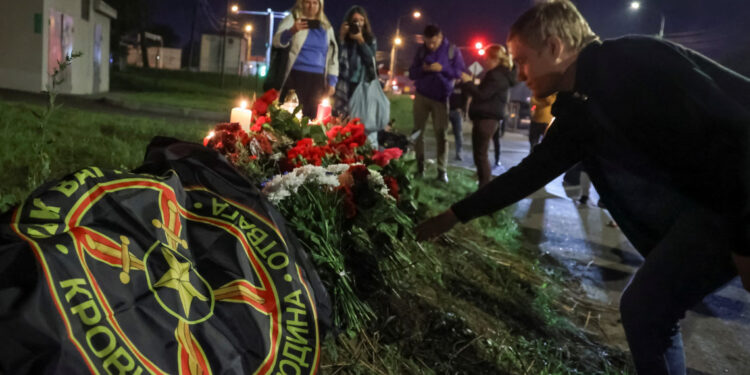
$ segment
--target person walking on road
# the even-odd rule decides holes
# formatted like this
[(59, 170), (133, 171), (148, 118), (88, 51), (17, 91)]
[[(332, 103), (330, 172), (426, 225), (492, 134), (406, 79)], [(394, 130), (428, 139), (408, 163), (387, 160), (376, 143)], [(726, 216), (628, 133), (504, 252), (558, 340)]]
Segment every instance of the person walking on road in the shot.
[(492, 213), (536, 191), (576, 163), (581, 162), (614, 220), (645, 260), (622, 294), (620, 305), (621, 320), (638, 374), (686, 374), (686, 365), (679, 325), (686, 311), (739, 274), (745, 289), (750, 289), (750, 80), (687, 48), (659, 38), (639, 36), (600, 41), (570, 0), (554, 0), (536, 4), (512, 25), (507, 43), (518, 67), (520, 77), (538, 98), (558, 93), (552, 112), (556, 118), (541, 143), (519, 164), (441, 214), (422, 223), (417, 228), (418, 240), (433, 238), (461, 222)]
[(445, 133), (448, 125), (448, 98), (453, 90), (455, 80), (460, 78), (465, 66), (460, 50), (446, 39), (437, 25), (428, 25), (423, 31), (424, 44), (418, 48), (417, 52), (409, 71), (409, 77), (415, 81), (416, 92), (413, 106), (414, 126), (414, 131), (421, 131), (415, 143), (415, 149), (418, 166), (418, 173), (423, 175), (424, 167), (424, 134), (427, 118), (431, 115), (437, 143), (437, 166), (438, 172), (437, 179), (444, 182), (448, 182), (447, 169), (447, 142)]
[(499, 128), (500, 122), (505, 116), (505, 109), (510, 87), (516, 83), (516, 71), (505, 48), (499, 45), (492, 45), (487, 48), (483, 63), (485, 70), (485, 74), (478, 86), (474, 83), (472, 76), (466, 73), (462, 73), (462, 89), (473, 98), (469, 111), (469, 116), (473, 123), (472, 136), (473, 155), (478, 177), (480, 188), (486, 185), (491, 179), (491, 170), (488, 155), (489, 143), (493, 135)]

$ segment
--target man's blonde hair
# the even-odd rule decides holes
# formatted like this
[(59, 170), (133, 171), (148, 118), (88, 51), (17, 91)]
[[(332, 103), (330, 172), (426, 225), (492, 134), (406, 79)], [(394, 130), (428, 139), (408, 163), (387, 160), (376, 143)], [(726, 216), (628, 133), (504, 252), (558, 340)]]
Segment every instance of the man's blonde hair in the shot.
[(579, 51), (585, 46), (598, 38), (584, 18), (570, 0), (548, 0), (539, 2), (519, 17), (511, 27), (508, 40), (519, 38), (529, 45), (536, 47), (540, 46), (551, 37), (558, 37), (566, 46)]

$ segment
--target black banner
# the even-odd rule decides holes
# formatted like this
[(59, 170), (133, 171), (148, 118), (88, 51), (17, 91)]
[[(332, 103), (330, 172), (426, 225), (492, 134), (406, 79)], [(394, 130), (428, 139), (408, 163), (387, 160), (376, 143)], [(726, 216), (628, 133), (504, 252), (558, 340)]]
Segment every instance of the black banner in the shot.
[(144, 165), (134, 172), (86, 168), (38, 189), (22, 205), (4, 215), (0, 225), (0, 373), (15, 374), (57, 373), (62, 374), (92, 373), (121, 374), (312, 374), (317, 372), (322, 338), (330, 323), (330, 300), (305, 253), (276, 210), (215, 151), (196, 145), (158, 137), (150, 144)]

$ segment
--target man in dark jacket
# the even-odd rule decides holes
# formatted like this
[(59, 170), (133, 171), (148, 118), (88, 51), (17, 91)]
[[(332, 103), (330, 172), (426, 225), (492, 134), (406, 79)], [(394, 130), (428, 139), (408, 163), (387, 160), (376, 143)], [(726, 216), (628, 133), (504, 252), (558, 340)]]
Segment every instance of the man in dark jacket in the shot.
[(448, 98), (453, 89), (455, 80), (459, 78), (465, 67), (460, 51), (445, 38), (439, 28), (434, 25), (428, 25), (424, 31), (424, 45), (419, 47), (417, 53), (409, 71), (409, 78), (415, 81), (416, 93), (413, 106), (414, 120), (414, 131), (421, 131), (415, 145), (415, 150), (419, 168), (419, 174), (423, 173), (424, 163), (424, 146), (423, 137), (427, 118), (431, 113), (437, 144), (437, 152), (438, 180), (447, 182), (446, 168), (447, 164), (447, 142), (445, 134), (448, 124)]
[(739, 274), (746, 289), (750, 290), (750, 153), (750, 81), (703, 56), (675, 44), (649, 37), (630, 37), (600, 42), (570, 0), (560, 0), (537, 4), (518, 19), (509, 33), (509, 49), (519, 69), (519, 79), (525, 82), (536, 97), (559, 92), (552, 111), (556, 118), (541, 143), (519, 164), (471, 196), (453, 205), (450, 210), (421, 224), (417, 230), (419, 239), (431, 238), (452, 228), (459, 221), (464, 222), (500, 209), (534, 192), (580, 160), (617, 223), (645, 260), (622, 295), (620, 307), (622, 321), (637, 370), (642, 374), (685, 374), (685, 362), (678, 322), (689, 308)]

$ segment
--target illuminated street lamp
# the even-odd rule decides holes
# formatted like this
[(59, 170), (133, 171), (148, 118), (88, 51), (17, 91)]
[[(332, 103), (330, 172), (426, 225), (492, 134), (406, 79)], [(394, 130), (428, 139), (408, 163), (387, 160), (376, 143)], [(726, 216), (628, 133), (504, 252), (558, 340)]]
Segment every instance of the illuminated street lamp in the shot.
[[(400, 20), (407, 15), (403, 15), (397, 18), (397, 25), (396, 36), (394, 39), (391, 52), (391, 56), (389, 76), (389, 80), (393, 80), (394, 76), (395, 63), (396, 57), (396, 47), (402, 45), (403, 41), (400, 34)], [(420, 11), (415, 11), (410, 15), (414, 19), (419, 19), (423, 16)]]
[(239, 10), (239, 6), (235, 4), (236, 5), (232, 5), (231, 10), (233, 13), (237, 13)]
[(252, 32), (253, 28), (251, 24), (246, 24), (245, 27), (245, 31), (249, 33), (250, 32)]
[[(658, 38), (663, 38), (665, 25), (665, 17), (663, 12), (659, 11), (660, 21), (660, 25), (659, 30), (657, 34)], [(630, 4), (630, 9), (635, 12), (640, 10), (642, 5), (640, 1), (632, 1)]]

